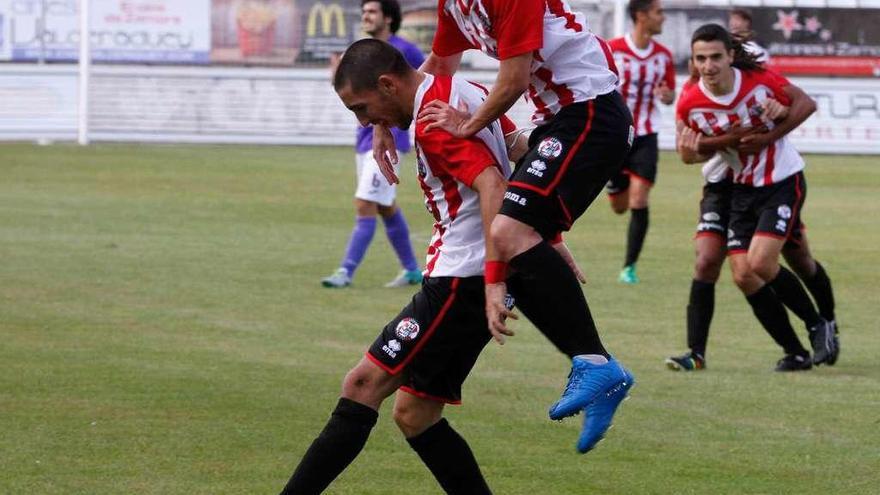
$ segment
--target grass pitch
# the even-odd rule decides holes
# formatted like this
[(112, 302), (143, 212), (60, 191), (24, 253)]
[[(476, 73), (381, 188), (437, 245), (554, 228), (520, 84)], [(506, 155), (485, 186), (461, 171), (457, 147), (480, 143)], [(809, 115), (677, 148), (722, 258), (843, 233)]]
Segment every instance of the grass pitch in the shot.
[[(412, 291), (380, 288), (398, 269), (381, 227), (351, 289), (323, 290), (318, 281), (337, 266), (352, 225), (353, 157), (350, 148), (99, 146), (88, 147), (0, 145), (0, 494), (225, 494), (278, 493), (336, 402), (342, 378), (386, 322), (406, 303)], [(497, 494), (739, 494), (880, 494), (880, 351), (876, 320), (880, 233), (880, 165), (871, 157), (808, 157), (808, 198), (804, 216), (815, 256), (827, 267), (836, 291), (843, 348), (839, 364), (793, 375), (770, 371), (781, 353), (758, 325), (726, 272), (719, 285), (706, 371), (690, 374), (667, 372), (662, 359), (685, 349), (684, 315), (693, 262), (692, 237), (700, 194), (700, 174), (664, 153), (651, 208), (651, 228), (639, 269), (642, 284), (626, 288), (615, 281), (622, 260), (627, 219), (615, 216), (601, 197), (566, 238), (590, 279), (585, 289), (607, 346), (635, 373), (638, 383), (605, 442), (585, 457), (574, 453), (579, 421), (550, 422), (545, 413), (564, 385), (568, 364), (536, 330), (522, 320), (508, 346), (489, 345), (466, 385), (463, 406), (448, 408), (449, 421), (467, 438)], [(441, 491), (393, 425), (387, 406), (362, 455), (328, 490), (335, 494), (433, 494)], [(423, 252), (431, 226), (407, 160), (400, 195), (418, 252)]]

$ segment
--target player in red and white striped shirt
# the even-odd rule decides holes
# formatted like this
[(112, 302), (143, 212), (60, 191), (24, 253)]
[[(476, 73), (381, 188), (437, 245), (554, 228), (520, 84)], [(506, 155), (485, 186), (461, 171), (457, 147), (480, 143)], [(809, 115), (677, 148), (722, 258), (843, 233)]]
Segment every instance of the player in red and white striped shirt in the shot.
[[(677, 118), (687, 126), (681, 133), (679, 150), (686, 163), (707, 158), (711, 152), (719, 152), (733, 172), (733, 187), (727, 245), (735, 282), (745, 294), (757, 317), (787, 354), (777, 365), (779, 372), (809, 369), (812, 364), (836, 362), (838, 349), (833, 326), (819, 315), (797, 278), (779, 264), (779, 256), (786, 242), (800, 239), (800, 213), (805, 199), (804, 161), (785, 136), (815, 111), (815, 103), (799, 89), (783, 77), (763, 68), (721, 26), (710, 24), (697, 29), (692, 38), (692, 58), (701, 80), (682, 94), (677, 109)], [(786, 305), (807, 324), (814, 353), (812, 361), (791, 327), (782, 304)], [(780, 121), (769, 120), (764, 114), (763, 102), (771, 98), (790, 106), (788, 115)]]
[(607, 189), (613, 211), (619, 214), (631, 210), (624, 265), (619, 277), (620, 282), (631, 284), (637, 283), (636, 266), (649, 225), (649, 193), (656, 179), (658, 156), (657, 129), (660, 122), (660, 104), (670, 105), (675, 99), (675, 72), (671, 51), (651, 38), (661, 33), (665, 17), (660, 0), (630, 0), (628, 10), (634, 26), (631, 33), (609, 42), (620, 77), (620, 85), (618, 89), (632, 112), (636, 136), (631, 150), (624, 163), (624, 168), (608, 182)]

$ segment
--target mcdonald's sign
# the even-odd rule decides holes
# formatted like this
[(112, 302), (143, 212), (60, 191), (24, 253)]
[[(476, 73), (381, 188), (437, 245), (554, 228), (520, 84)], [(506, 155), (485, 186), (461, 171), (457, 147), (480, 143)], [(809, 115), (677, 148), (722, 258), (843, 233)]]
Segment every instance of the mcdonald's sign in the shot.
[[(345, 17), (342, 7), (338, 3), (325, 4), (319, 1), (312, 6), (309, 12), (306, 28), (306, 35), (310, 38), (318, 36), (333, 37), (333, 24), (335, 19), (336, 27), (336, 37), (341, 38), (346, 38)], [(320, 34), (318, 34), (318, 23), (319, 17), (321, 29)]]

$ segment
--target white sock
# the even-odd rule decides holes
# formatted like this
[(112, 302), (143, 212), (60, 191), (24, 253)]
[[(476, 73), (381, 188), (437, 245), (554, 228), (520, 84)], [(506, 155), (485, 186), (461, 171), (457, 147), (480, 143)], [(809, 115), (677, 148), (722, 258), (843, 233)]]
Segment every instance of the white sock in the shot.
[(574, 357), (585, 360), (592, 364), (599, 365), (607, 364), (609, 362), (607, 358), (601, 355), (593, 354), (581, 354)]

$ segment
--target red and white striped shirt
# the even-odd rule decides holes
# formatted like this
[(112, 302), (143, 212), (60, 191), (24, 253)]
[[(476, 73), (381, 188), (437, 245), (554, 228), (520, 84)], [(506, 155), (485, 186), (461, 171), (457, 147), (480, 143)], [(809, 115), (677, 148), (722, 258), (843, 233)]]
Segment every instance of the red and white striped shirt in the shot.
[(659, 98), (654, 97), (654, 88), (663, 80), (671, 90), (675, 90), (675, 71), (672, 54), (665, 46), (653, 41), (644, 49), (639, 49), (628, 35), (608, 41), (620, 78), (619, 90), (632, 114), (637, 137), (656, 133), (661, 119), (659, 104)]
[[(683, 91), (677, 107), (677, 118), (693, 129), (709, 136), (724, 135), (737, 121), (746, 128), (764, 125), (769, 129), (774, 128), (774, 123), (761, 115), (760, 103), (771, 97), (785, 105), (791, 105), (790, 99), (782, 88), (791, 84), (786, 78), (770, 70), (756, 70), (744, 71), (734, 68), (734, 88), (728, 95), (713, 96), (701, 81)], [(722, 150), (718, 152), (733, 171), (735, 183), (760, 187), (779, 182), (802, 170), (805, 163), (786, 135), (755, 154), (745, 154), (732, 149)]]
[(438, 25), (432, 49), (438, 56), (450, 56), (468, 49), (478, 49), (495, 59), (501, 60), (533, 52), (529, 96), (536, 108), (531, 121), (537, 125), (545, 122), (563, 107), (572, 103), (586, 101), (615, 90), (617, 83), (617, 74), (607, 43), (592, 33), (583, 14), (572, 11), (564, 0), (438, 0)]
[[(428, 247), (426, 263), (426, 276), (445, 276), (464, 277), (482, 275), (484, 267), (485, 243), (478, 193), (471, 188), (474, 180), (488, 167), (496, 166), (505, 179), (511, 172), (503, 134), (516, 130), (514, 124), (504, 116), (468, 139), (456, 138), (441, 129), (423, 130), (428, 123), (417, 123), (415, 131), (415, 144), (419, 182), (425, 196), (426, 207), (435, 219), (433, 236)], [(413, 122), (417, 122), (417, 115), (424, 105), (434, 100), (444, 101), (455, 108), (463, 101), (472, 114), (486, 98), (487, 89), (455, 76), (433, 76), (428, 74), (416, 93)]]

